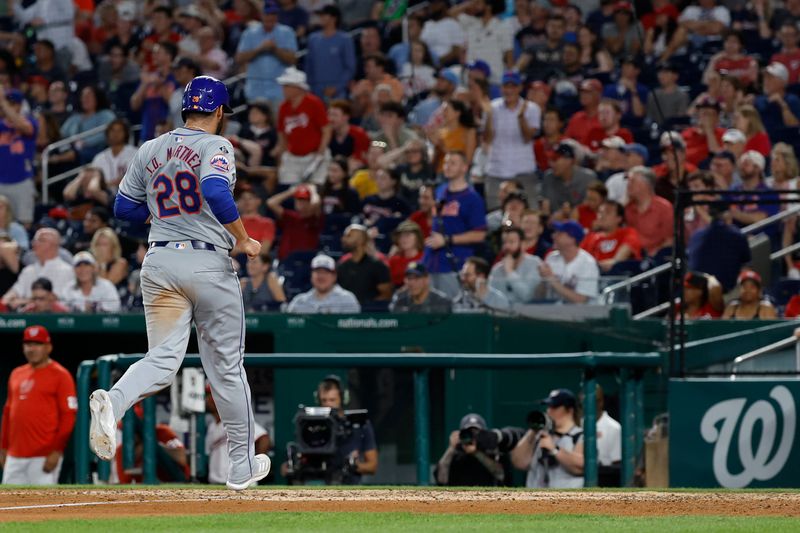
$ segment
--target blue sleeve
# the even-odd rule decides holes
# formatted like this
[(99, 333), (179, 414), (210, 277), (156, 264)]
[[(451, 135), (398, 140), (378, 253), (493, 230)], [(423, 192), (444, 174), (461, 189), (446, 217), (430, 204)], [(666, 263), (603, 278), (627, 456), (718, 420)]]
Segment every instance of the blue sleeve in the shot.
[(345, 69), (342, 75), (342, 79), (347, 83), (352, 80), (355, 75), (356, 69), (356, 60), (354, 44), (352, 39), (346, 36), (343, 40), (343, 49)]
[(116, 197), (114, 203), (114, 216), (119, 219), (144, 224), (150, 215), (149, 208), (145, 202), (137, 202), (129, 198), (120, 192)]
[(470, 200), (468, 207), (467, 231), (480, 230), (485, 230), (487, 226), (485, 210), (483, 206), (483, 202), (478, 195), (475, 193), (469, 196)]
[(222, 178), (212, 178), (201, 180), (201, 188), (202, 194), (218, 221), (223, 224), (228, 224), (235, 221), (239, 218), (238, 210), (226, 180)]

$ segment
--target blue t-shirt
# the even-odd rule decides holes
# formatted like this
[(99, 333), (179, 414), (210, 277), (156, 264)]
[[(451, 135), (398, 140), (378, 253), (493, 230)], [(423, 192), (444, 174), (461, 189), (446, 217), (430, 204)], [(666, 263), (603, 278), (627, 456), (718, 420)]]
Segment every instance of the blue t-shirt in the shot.
[[(273, 53), (263, 53), (247, 64), (245, 87), (245, 94), (248, 100), (263, 98), (274, 100), (282, 100), (282, 91), (276, 80), (286, 69), (287, 65), (279, 60)], [(269, 33), (265, 30), (262, 24), (253, 24), (242, 34), (236, 53), (252, 50), (258, 47), (266, 40), (271, 39), (278, 48), (294, 51), (298, 48), (294, 30), (287, 26), (278, 23)]]
[[(632, 95), (631, 91), (617, 83), (612, 83), (605, 86), (603, 92), (603, 98), (613, 99), (619, 102), (622, 109), (621, 125), (630, 128), (637, 128), (641, 126), (643, 122), (643, 117), (638, 117), (633, 113)], [(637, 91), (639, 98), (643, 105), (648, 101), (648, 90), (646, 86), (637, 82)]]
[[(738, 207), (741, 212), (748, 213), (763, 212), (768, 217), (775, 215), (780, 211), (780, 203), (763, 204), (759, 205), (757, 200), (764, 200), (775, 201), (781, 199), (777, 193), (760, 195), (752, 194), (748, 194), (747, 190), (743, 189), (743, 184), (733, 186), (733, 190), (742, 191), (740, 194), (730, 194), (728, 198), (732, 200), (747, 201), (752, 200), (753, 203), (742, 204), (738, 204)], [(764, 232), (771, 238), (775, 238), (781, 225), (776, 223), (765, 227)], [(754, 191), (773, 191), (765, 183), (760, 182)], [(743, 227), (749, 224), (735, 222), (736, 226)]]
[[(435, 196), (437, 205), (442, 206), (439, 215), (433, 218), (432, 231), (448, 236), (458, 235), (470, 231), (486, 229), (486, 214), (483, 200), (472, 187), (456, 192), (449, 191), (446, 182), (437, 188)], [(455, 257), (455, 262), (447, 257), (447, 246), (434, 251), (426, 246), (423, 260), (430, 273), (443, 273), (454, 272), (460, 269), (465, 259), (473, 255), (475, 251), (473, 245), (459, 245), (453, 244), (450, 249)]]
[(687, 251), (688, 263), (691, 270), (703, 272), (714, 275), (726, 291), (730, 290), (735, 287), (737, 278), (743, 266), (750, 261), (751, 255), (747, 239), (736, 227), (727, 224), (721, 220), (715, 220), (708, 226), (694, 233), (688, 244)]
[[(141, 140), (146, 141), (155, 138), (155, 129), (158, 123), (168, 118), (170, 113), (169, 102), (163, 98), (160, 90), (146, 95), (141, 110), (142, 129)], [(170, 84), (174, 87), (178, 87), (178, 83), (171, 73), (165, 79), (164, 84)]]
[[(766, 131), (769, 135), (773, 143), (782, 140), (781, 131), (786, 128), (783, 118), (780, 104), (769, 102), (767, 95), (759, 95), (755, 100), (754, 105), (759, 112)], [(800, 118), (800, 98), (793, 94), (788, 93), (783, 97), (786, 103), (795, 117)]]
[(329, 87), (336, 87), (337, 91), (335, 98), (342, 98), (347, 96), (347, 86), (354, 76), (356, 69), (356, 61), (355, 50), (352, 38), (343, 32), (339, 31), (327, 38), (322, 32), (315, 32), (309, 38), (305, 67), (309, 84), (313, 93), (319, 97), (324, 99), (324, 88)]
[(0, 120), (0, 170), (0, 184), (16, 184), (32, 178), (34, 169), (34, 159), (36, 151), (36, 141), (38, 129), (38, 122), (33, 117), (25, 115), (27, 119), (32, 123), (34, 131), (30, 136), (21, 135), (16, 129), (8, 125), (5, 120)]

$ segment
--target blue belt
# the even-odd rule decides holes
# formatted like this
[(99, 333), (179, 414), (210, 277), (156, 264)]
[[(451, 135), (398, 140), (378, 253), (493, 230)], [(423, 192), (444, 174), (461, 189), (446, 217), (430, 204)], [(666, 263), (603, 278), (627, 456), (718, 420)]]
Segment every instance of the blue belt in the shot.
[[(181, 249), (185, 247), (185, 242), (189, 242), (194, 250), (200, 250), (217, 251), (217, 248), (212, 244), (195, 240), (189, 241), (154, 241), (149, 243), (149, 248), (162, 247), (167, 247)], [(170, 246), (171, 242), (173, 246)]]

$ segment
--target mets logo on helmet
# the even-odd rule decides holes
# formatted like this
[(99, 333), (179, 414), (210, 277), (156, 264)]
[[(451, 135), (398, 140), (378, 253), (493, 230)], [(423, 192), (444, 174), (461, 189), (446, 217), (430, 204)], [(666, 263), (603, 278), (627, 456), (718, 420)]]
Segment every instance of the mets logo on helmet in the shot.
[(200, 96), (192, 96), (191, 98), (194, 103), (199, 102), (201, 98)]
[(231, 171), (231, 167), (230, 162), (225, 156), (221, 154), (217, 154), (212, 157), (209, 163), (211, 167), (218, 171), (226, 173)]

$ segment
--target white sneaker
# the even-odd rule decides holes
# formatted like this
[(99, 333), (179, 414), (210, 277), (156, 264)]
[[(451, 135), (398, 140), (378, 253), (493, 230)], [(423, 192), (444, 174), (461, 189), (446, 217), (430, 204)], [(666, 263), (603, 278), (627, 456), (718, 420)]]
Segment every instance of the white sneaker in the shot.
[(114, 457), (116, 450), (116, 422), (114, 417), (112, 404), (107, 391), (99, 389), (90, 394), (90, 411), (91, 415), (90, 432), (90, 446), (93, 452), (102, 460), (110, 460)]
[(242, 483), (234, 483), (229, 480), (226, 484), (227, 488), (238, 491), (244, 490), (255, 484), (260, 480), (264, 478), (269, 474), (271, 466), (271, 459), (265, 454), (259, 454), (254, 456), (255, 470), (253, 476), (248, 480)]

